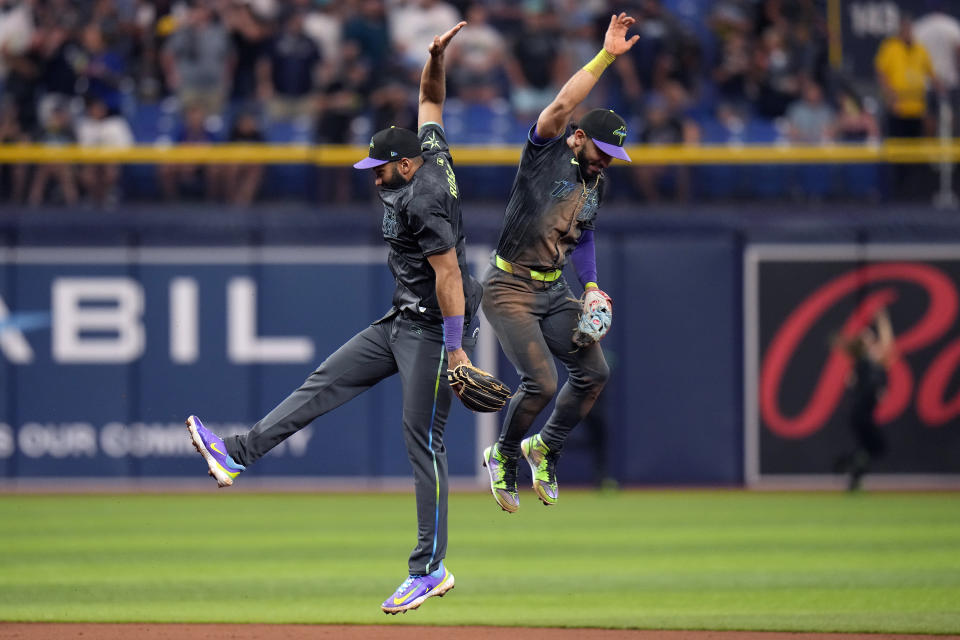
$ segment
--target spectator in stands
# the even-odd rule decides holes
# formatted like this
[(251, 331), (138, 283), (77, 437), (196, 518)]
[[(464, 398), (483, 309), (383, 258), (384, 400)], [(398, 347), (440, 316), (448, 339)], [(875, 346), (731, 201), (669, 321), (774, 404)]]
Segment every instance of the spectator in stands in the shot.
[[(175, 200), (182, 196), (215, 200), (220, 195), (222, 184), (222, 167), (211, 164), (164, 164), (159, 167), (160, 186), (166, 200)], [(217, 142), (217, 137), (207, 123), (207, 113), (202, 103), (193, 103), (185, 106), (181, 130), (174, 140), (179, 146), (204, 145)]]
[(366, 111), (370, 89), (370, 70), (356, 42), (348, 40), (342, 50), (341, 61), (320, 92), (318, 98), (321, 114), (318, 122), (317, 137), (319, 142), (338, 144), (350, 143), (352, 123)]
[(269, 28), (253, 11), (248, 2), (234, 2), (224, 13), (224, 22), (229, 32), (231, 47), (228, 59), (229, 77), (231, 78), (229, 96), (232, 105), (242, 108), (256, 100), (257, 86), (256, 69), (269, 37)]
[[(932, 82), (939, 92), (939, 83), (934, 74), (928, 51), (914, 39), (912, 16), (904, 11), (900, 17), (898, 33), (887, 38), (881, 44), (874, 60), (878, 83), (882, 93), (886, 109), (886, 135), (891, 138), (919, 138), (925, 135), (925, 122), (927, 115), (927, 82)], [(890, 187), (895, 198), (907, 198), (930, 192), (932, 174), (924, 165), (890, 165)]]
[(926, 92), (928, 80), (939, 87), (939, 80), (935, 77), (932, 62), (927, 51), (914, 37), (912, 16), (908, 13), (901, 13), (898, 33), (885, 39), (880, 46), (874, 60), (878, 83), (881, 89), (887, 111), (886, 124), (886, 135), (895, 138), (915, 138), (924, 136), (924, 119), (927, 113)]
[(837, 95), (837, 114), (832, 127), (831, 137), (838, 142), (854, 143), (859, 142), (875, 142), (879, 140), (880, 134), (879, 127), (876, 117), (865, 108), (862, 100), (851, 89), (841, 89)]
[(225, 96), (229, 43), (227, 31), (222, 25), (214, 21), (211, 9), (204, 3), (197, 3), (190, 8), (183, 20), (177, 20), (176, 29), (165, 43), (161, 56), (167, 87), (176, 94), (181, 104), (202, 104), (208, 113), (221, 113)]
[(513, 44), (512, 53), (517, 65), (508, 67), (511, 84), (511, 101), (517, 118), (523, 120), (533, 119), (551, 102), (561, 86), (570, 75), (570, 62), (565, 52), (561, 50), (555, 16), (545, 8), (524, 5), (523, 25)]
[(954, 136), (960, 136), (960, 61), (960, 21), (954, 16), (943, 11), (943, 2), (939, 0), (928, 0), (928, 6), (932, 6), (933, 11), (919, 18), (914, 25), (914, 34), (916, 41), (926, 49), (930, 57), (935, 77), (941, 82), (944, 95), (937, 97), (950, 107), (952, 127), (949, 132)]
[[(234, 164), (224, 167), (224, 190), (228, 202), (241, 206), (248, 206), (254, 201), (261, 185), (264, 173), (264, 164)], [(253, 144), (262, 143), (264, 138), (255, 114), (251, 110), (241, 111), (235, 120), (229, 135), (229, 142), (234, 143), (242, 143)]]
[(373, 110), (373, 130), (375, 131), (394, 126), (415, 130), (417, 123), (417, 88), (405, 82), (406, 78), (404, 77), (388, 82), (371, 93), (370, 104)]
[(341, 13), (346, 3), (338, 2), (334, 0), (292, 0), (293, 6), (301, 10), (304, 15), (304, 31), (318, 47), (322, 61), (320, 75), (321, 82), (325, 82), (330, 74), (334, 72), (341, 59), (341, 52), (343, 44), (343, 19)]
[(690, 36), (685, 33), (676, 19), (664, 8), (659, 0), (642, 0), (637, 16), (640, 39), (626, 57), (630, 59), (638, 81), (644, 91), (651, 92), (664, 92), (668, 83), (673, 85), (670, 91), (675, 91), (678, 87), (689, 93), (695, 90), (697, 67), (697, 53), (698, 47), (690, 43)]
[[(22, 164), (0, 164), (0, 200), (5, 199), (11, 203), (18, 204), (22, 202), (26, 193), (28, 177), (28, 165)], [(13, 144), (29, 142), (29, 136), (21, 129), (15, 102), (0, 95), (0, 144)]]
[(720, 60), (711, 73), (719, 97), (722, 102), (740, 107), (748, 104), (747, 89), (751, 58), (749, 43), (746, 35), (736, 32), (732, 32), (724, 39), (720, 54)]
[(769, 27), (753, 51), (747, 82), (747, 94), (755, 114), (763, 118), (772, 119), (784, 116), (789, 105), (800, 96), (800, 79), (796, 65), (786, 44), (784, 35), (777, 27)]
[[(109, 108), (100, 96), (92, 94), (86, 97), (86, 114), (77, 123), (77, 140), (81, 146), (90, 147), (125, 148), (132, 146), (134, 139), (129, 125), (122, 115), (110, 112)], [(80, 176), (87, 197), (92, 204), (108, 208), (115, 206), (119, 199), (119, 191), (120, 165), (111, 163), (86, 164), (81, 167)]]
[(786, 117), (789, 140), (794, 143), (807, 144), (821, 144), (831, 141), (835, 128), (835, 115), (834, 111), (825, 99), (822, 88), (812, 79), (805, 79), (802, 84), (801, 98), (794, 102), (788, 107)]
[(268, 100), (268, 109), (271, 119), (286, 121), (298, 119), (312, 120), (317, 110), (313, 93), (321, 60), (320, 50), (304, 30), (304, 12), (293, 9), (282, 19), (283, 27), (267, 47), (267, 53), (258, 64), (258, 92), (261, 99)]
[[(682, 115), (682, 104), (685, 94), (683, 88), (677, 82), (664, 87), (664, 93), (654, 93), (648, 99), (643, 119), (644, 123), (638, 137), (638, 142), (644, 145), (655, 146), (693, 144), (699, 143), (700, 133), (696, 123)], [(677, 201), (684, 202), (688, 200), (690, 195), (690, 170), (688, 166), (671, 166), (639, 164), (633, 169), (633, 176), (644, 198), (649, 202), (658, 202), (667, 190), (671, 188)]]
[(414, 84), (419, 83), (420, 72), (428, 56), (428, 48), (435, 35), (445, 33), (449, 25), (458, 23), (461, 19), (459, 11), (444, 0), (397, 0), (391, 7), (388, 17), (389, 34), (392, 50), (405, 69), (414, 75)]
[[(34, 172), (30, 190), (29, 201), (31, 206), (41, 206), (46, 198), (48, 184), (53, 181), (57, 188), (54, 193), (65, 205), (72, 206), (79, 200), (74, 167), (67, 163), (46, 163), (37, 165)], [(74, 132), (68, 105), (63, 102), (52, 106), (44, 122), (43, 128), (37, 138), (37, 142), (52, 147), (70, 145), (76, 143), (76, 136)]]
[(6, 85), (12, 61), (26, 54), (32, 43), (34, 34), (34, 18), (31, 3), (24, 0), (0, 0), (0, 94), (9, 95)]
[[(836, 94), (836, 105), (837, 113), (830, 136), (839, 143), (862, 144), (876, 144), (880, 137), (880, 129), (876, 116), (864, 106), (863, 100), (849, 87), (841, 87)], [(879, 200), (880, 194), (879, 167), (873, 164), (846, 163), (838, 166), (839, 193), (862, 201), (866, 199), (875, 202)]]
[(169, 93), (161, 58), (166, 39), (175, 31), (176, 23), (171, 13), (174, 0), (136, 0), (136, 8), (132, 24), (130, 28), (133, 34), (136, 60), (128, 66), (137, 86), (138, 97), (152, 102)]
[(384, 0), (359, 0), (357, 12), (346, 20), (343, 29), (343, 39), (345, 43), (352, 43), (358, 48), (360, 56), (370, 71), (372, 84), (378, 85), (382, 77), (391, 75), (391, 60), (388, 28)]
[(729, 37), (734, 34), (749, 36), (755, 27), (749, 4), (741, 0), (714, 0), (708, 20), (711, 29), (717, 38), (722, 42), (726, 42)]
[[(37, 111), (42, 66), (41, 49), (43, 38), (43, 31), (33, 27), (33, 13), (23, 4), (14, 3), (13, 7), (8, 9), (8, 15), (0, 14), (4, 19), (0, 25), (0, 29), (13, 30), (21, 27), (24, 33), (0, 33), (0, 65), (5, 71), (6, 75), (3, 85), (3, 95), (14, 103), (21, 131), (32, 136), (38, 128)], [(19, 17), (30, 22), (29, 26), (24, 26)]]
[(83, 56), (77, 59), (75, 69), (81, 83), (80, 89), (83, 93), (97, 96), (106, 106), (111, 113), (120, 113), (122, 106), (122, 95), (120, 87), (125, 74), (125, 59), (108, 47), (101, 29), (97, 23), (91, 22), (84, 27), (82, 32)]
[(448, 55), (452, 93), (466, 102), (479, 104), (488, 103), (494, 99), (506, 97), (506, 78), (502, 71), (506, 64), (516, 66), (516, 60), (509, 59), (510, 53), (505, 40), (488, 22), (488, 13), (486, 7), (478, 2), (468, 8), (466, 18), (468, 25), (451, 44)]
[(62, 16), (53, 18), (48, 26), (43, 30), (39, 48), (41, 65), (40, 80), (43, 94), (39, 106), (39, 120), (45, 123), (54, 107), (70, 102), (78, 93), (77, 61), (86, 58), (85, 50), (75, 36), (74, 21), (75, 17), (69, 12)]
[[(347, 144), (354, 141), (357, 136), (355, 125), (363, 122), (369, 110), (371, 86), (371, 70), (356, 40), (346, 40), (341, 54), (341, 61), (318, 95), (320, 113), (316, 137), (319, 142), (331, 144)], [(350, 199), (353, 185), (352, 167), (329, 167), (320, 175), (319, 188), (325, 193), (333, 192), (333, 201), (344, 202)], [(392, 114), (382, 116), (391, 120), (389, 124), (370, 128), (376, 131), (391, 125), (406, 127), (408, 93), (401, 88), (399, 101), (403, 109), (401, 118)], [(376, 108), (381, 109), (392, 102), (388, 98), (396, 94), (392, 83), (378, 89)]]

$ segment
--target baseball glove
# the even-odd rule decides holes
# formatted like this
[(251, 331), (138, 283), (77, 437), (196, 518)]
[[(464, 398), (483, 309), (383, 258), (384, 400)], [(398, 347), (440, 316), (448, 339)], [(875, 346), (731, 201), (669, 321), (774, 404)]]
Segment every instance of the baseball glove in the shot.
[(453, 390), (467, 409), (477, 412), (497, 412), (503, 407), (512, 394), (511, 390), (502, 382), (490, 374), (468, 363), (461, 363), (452, 370), (448, 371), (448, 379)]
[(612, 323), (612, 300), (607, 294), (598, 289), (591, 289), (584, 292), (580, 300), (581, 308), (581, 314), (573, 332), (573, 342), (579, 347), (585, 347), (602, 339), (608, 331)]

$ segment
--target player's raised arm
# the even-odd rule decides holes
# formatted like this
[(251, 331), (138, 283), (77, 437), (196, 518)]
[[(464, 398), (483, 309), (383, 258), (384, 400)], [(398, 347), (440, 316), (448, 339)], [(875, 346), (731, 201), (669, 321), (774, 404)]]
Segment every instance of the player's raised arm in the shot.
[(635, 19), (624, 13), (612, 16), (604, 40), (604, 46), (594, 59), (579, 70), (567, 81), (551, 104), (542, 111), (537, 122), (537, 135), (544, 139), (554, 138), (563, 132), (574, 110), (586, 97), (595, 85), (603, 72), (618, 56), (630, 50), (640, 36), (635, 35), (629, 39), (626, 38), (627, 31), (635, 23)]
[(446, 92), (444, 55), (446, 47), (459, 30), (463, 28), (467, 23), (462, 21), (441, 36), (435, 36), (433, 41), (429, 47), (429, 56), (422, 71), (419, 98), (418, 121), (418, 128), (429, 122), (436, 122), (442, 126), (442, 110)]

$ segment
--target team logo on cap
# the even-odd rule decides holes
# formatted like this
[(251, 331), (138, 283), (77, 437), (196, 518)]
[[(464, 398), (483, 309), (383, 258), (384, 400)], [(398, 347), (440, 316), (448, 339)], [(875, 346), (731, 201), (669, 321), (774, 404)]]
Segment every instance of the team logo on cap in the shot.
[(618, 136), (620, 140), (620, 146), (622, 146), (627, 133), (625, 126), (621, 125), (619, 128), (612, 132), (612, 134)]
[(374, 144), (373, 138), (372, 137), (369, 144), (369, 148), (373, 149), (375, 145)]

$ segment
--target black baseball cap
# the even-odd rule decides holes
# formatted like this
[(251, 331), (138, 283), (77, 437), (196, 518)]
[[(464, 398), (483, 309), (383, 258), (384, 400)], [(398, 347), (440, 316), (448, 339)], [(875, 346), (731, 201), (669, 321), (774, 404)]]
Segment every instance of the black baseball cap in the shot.
[(417, 135), (408, 129), (396, 127), (391, 127), (375, 133), (369, 144), (369, 156), (352, 165), (357, 169), (366, 169), (374, 167), (404, 158), (420, 157), (422, 153), (421, 144)]
[(626, 122), (612, 110), (599, 108), (590, 111), (581, 119), (578, 125), (593, 141), (601, 151), (613, 157), (630, 162), (630, 158), (623, 148), (623, 144), (627, 134)]

